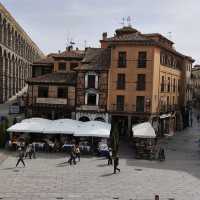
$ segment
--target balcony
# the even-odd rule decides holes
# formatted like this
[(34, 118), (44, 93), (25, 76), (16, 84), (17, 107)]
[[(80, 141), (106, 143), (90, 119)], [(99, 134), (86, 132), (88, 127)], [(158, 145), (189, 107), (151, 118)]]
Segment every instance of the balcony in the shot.
[(172, 105), (164, 105), (160, 106), (160, 112), (164, 113), (169, 112), (173, 112), (179, 109), (179, 106), (176, 104)]
[(135, 113), (149, 113), (150, 111), (150, 106), (144, 106), (144, 108), (140, 107), (136, 107), (136, 105), (120, 104), (112, 104), (110, 108), (110, 111), (113, 112), (120, 112), (124, 113), (122, 112)]
[(76, 110), (79, 111), (94, 111), (101, 112), (106, 111), (106, 106), (104, 105), (77, 105)]
[(112, 104), (110, 108), (110, 111), (117, 112), (128, 112), (128, 108), (127, 104), (123, 105), (125, 104)]

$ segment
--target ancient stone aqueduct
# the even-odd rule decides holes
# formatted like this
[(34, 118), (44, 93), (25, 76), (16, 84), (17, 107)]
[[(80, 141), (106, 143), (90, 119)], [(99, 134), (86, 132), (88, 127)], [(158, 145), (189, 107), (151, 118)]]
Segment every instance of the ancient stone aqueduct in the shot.
[(43, 54), (34, 42), (30, 38), (0, 2), (0, 103), (4, 103), (11, 97), (20, 91), (25, 85), (25, 80), (31, 76), (31, 66), (32, 62), (44, 56)]

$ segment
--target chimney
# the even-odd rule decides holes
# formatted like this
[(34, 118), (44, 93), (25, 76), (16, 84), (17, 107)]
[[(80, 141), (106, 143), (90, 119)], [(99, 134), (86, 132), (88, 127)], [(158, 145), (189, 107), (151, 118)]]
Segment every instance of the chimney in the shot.
[(72, 45), (68, 45), (70, 46), (66, 47), (66, 51), (70, 51), (73, 50), (73, 46)]
[(104, 32), (102, 35), (103, 40), (105, 40), (107, 37), (107, 32)]

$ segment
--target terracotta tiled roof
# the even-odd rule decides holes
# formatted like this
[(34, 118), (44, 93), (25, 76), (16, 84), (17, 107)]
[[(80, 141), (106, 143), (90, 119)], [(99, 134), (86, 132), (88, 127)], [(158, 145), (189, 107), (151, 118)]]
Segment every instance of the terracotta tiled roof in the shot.
[(75, 68), (75, 70), (104, 70), (109, 68), (111, 60), (111, 52), (110, 48), (105, 49), (101, 48), (88, 48), (85, 54), (85, 56), (81, 63), (82, 63), (81, 65)]
[(107, 38), (103, 40), (105, 41), (152, 41), (150, 40), (146, 37), (142, 36), (139, 32), (136, 32), (134, 33), (122, 35), (116, 35), (113, 37)]
[(82, 59), (84, 56), (84, 51), (80, 50), (69, 50), (71, 51), (67, 50), (66, 51), (56, 54), (52, 54), (53, 57), (62, 57), (73, 58)]
[(27, 80), (27, 83), (38, 84), (38, 83), (49, 84), (58, 84), (71, 85), (75, 86), (76, 82), (76, 73), (74, 72), (55, 72), (53, 73), (47, 74), (40, 76), (34, 77)]
[(53, 64), (54, 63), (54, 59), (51, 57), (47, 57), (42, 59), (36, 60), (33, 64), (33, 65), (44, 64)]

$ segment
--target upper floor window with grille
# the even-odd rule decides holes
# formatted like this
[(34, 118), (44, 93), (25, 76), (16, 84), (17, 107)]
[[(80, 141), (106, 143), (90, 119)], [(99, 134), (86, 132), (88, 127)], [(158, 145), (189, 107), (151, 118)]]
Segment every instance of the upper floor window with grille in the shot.
[(118, 57), (118, 67), (126, 67), (126, 52), (119, 52)]
[(63, 63), (59, 63), (59, 71), (66, 71), (66, 63), (62, 62)]
[(147, 53), (144, 51), (140, 52), (138, 54), (138, 68), (145, 68), (146, 66), (147, 57)]
[(137, 79), (137, 90), (145, 90), (145, 82), (146, 82), (145, 78), (145, 74), (138, 74)]
[(117, 83), (117, 89), (125, 89), (125, 74), (118, 74)]
[(48, 87), (44, 87), (40, 86), (38, 88), (38, 97), (43, 98), (47, 98), (48, 96)]
[(162, 76), (161, 87), (161, 92), (164, 92), (164, 85), (165, 87), (164, 80), (164, 76)]
[(95, 88), (96, 75), (95, 77), (95, 75), (88, 75), (88, 88)]
[(117, 95), (116, 98), (116, 110), (121, 111), (125, 110), (124, 109), (124, 96), (122, 95)]
[(67, 89), (63, 87), (59, 87), (58, 89), (57, 87), (57, 97), (60, 98), (66, 98), (67, 96)]

